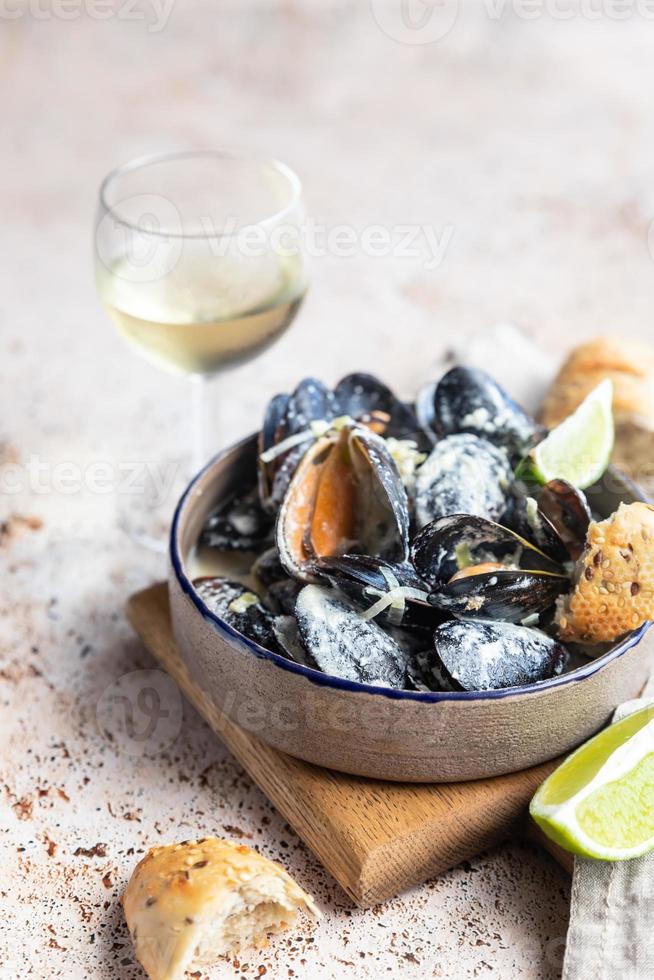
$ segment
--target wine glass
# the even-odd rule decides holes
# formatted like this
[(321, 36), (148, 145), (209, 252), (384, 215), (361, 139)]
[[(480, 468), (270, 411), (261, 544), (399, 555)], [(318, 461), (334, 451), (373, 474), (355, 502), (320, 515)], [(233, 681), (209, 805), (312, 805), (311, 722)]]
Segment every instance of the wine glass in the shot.
[[(111, 172), (101, 184), (95, 223), (95, 272), (98, 295), (120, 334), (145, 357), (167, 369), (187, 375), (192, 383), (192, 472), (201, 469), (217, 446), (207, 446), (205, 419), (206, 383), (215, 374), (254, 358), (276, 341), (292, 322), (305, 294), (307, 282), (301, 239), (303, 212), (301, 184), (294, 172), (281, 162), (238, 152), (188, 150), (139, 158)], [(168, 517), (146, 487), (138, 505), (121, 514), (121, 523), (132, 536), (161, 551)]]

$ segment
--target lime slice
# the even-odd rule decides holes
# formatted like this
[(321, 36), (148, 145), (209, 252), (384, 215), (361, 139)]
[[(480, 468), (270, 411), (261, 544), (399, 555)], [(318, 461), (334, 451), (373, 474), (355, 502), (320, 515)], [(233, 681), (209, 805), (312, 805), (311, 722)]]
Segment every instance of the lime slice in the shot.
[(530, 806), (530, 814), (546, 834), (563, 848), (577, 855), (605, 860), (621, 860), (636, 857), (654, 848), (654, 705), (649, 705), (604, 730), (576, 751), (552, 773), (535, 794)]
[(607, 468), (614, 443), (614, 426), (612, 410), (613, 385), (608, 378), (599, 384), (586, 398), (577, 409), (536, 446), (518, 468), (518, 477), (543, 484), (554, 479), (563, 479), (583, 490), (598, 480)]

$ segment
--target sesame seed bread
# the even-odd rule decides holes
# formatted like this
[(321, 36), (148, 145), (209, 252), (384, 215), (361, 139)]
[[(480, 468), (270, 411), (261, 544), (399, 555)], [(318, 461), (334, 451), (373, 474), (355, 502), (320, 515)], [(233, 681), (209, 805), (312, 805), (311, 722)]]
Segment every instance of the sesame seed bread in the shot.
[(649, 482), (654, 480), (654, 346), (612, 337), (601, 337), (575, 348), (561, 368), (546, 397), (541, 412), (541, 421), (549, 428), (556, 426), (575, 410), (587, 395), (603, 380), (610, 379), (614, 388), (613, 407), (616, 428), (616, 440), (612, 461), (637, 479)]
[(209, 963), (224, 954), (250, 944), (264, 945), (269, 934), (280, 932), (293, 925), (301, 908), (317, 918), (320, 914), (311, 897), (298, 886), (284, 869), (245, 846), (214, 838), (153, 848), (136, 867), (123, 897), (124, 912), (139, 961), (152, 980), (180, 980), (191, 966)]
[(559, 600), (556, 620), (561, 640), (583, 643), (611, 642), (654, 618), (654, 507), (638, 502), (627, 505), (623, 503), (612, 516), (602, 522), (592, 522), (588, 530), (585, 548), (575, 568), (576, 587), (570, 595)]

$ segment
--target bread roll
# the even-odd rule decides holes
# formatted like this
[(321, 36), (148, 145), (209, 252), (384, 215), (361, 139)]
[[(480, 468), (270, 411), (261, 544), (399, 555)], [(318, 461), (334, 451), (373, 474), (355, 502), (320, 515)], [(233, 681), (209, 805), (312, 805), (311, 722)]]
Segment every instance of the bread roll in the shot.
[(612, 516), (601, 522), (592, 522), (587, 533), (586, 544), (575, 570), (576, 585), (571, 595), (559, 600), (556, 619), (560, 638), (565, 641), (592, 643), (612, 642), (654, 618), (654, 507), (643, 503), (623, 504)]
[(548, 428), (554, 427), (575, 410), (583, 400), (602, 380), (609, 378), (613, 381), (614, 395), (613, 405), (616, 428), (616, 439), (613, 457), (614, 463), (648, 488), (654, 487), (654, 347), (636, 342), (605, 336), (588, 342), (573, 350), (561, 369), (545, 399), (540, 418)]
[(204, 965), (224, 954), (249, 944), (264, 945), (269, 934), (279, 932), (294, 925), (299, 909), (303, 909), (318, 918), (320, 914), (311, 897), (296, 884), (284, 869), (245, 846), (214, 838), (153, 848), (136, 867), (123, 897), (125, 917), (135, 946), (137, 958), (152, 980), (179, 980), (192, 965)]

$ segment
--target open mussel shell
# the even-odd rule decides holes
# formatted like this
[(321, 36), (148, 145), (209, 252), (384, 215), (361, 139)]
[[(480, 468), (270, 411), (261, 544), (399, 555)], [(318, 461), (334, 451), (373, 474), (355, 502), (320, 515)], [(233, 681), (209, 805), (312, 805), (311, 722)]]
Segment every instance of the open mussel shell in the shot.
[(587, 532), (592, 516), (585, 496), (582, 491), (562, 479), (555, 479), (536, 490), (534, 497), (520, 492), (520, 488), (516, 487), (508, 505), (504, 520), (513, 529), (522, 536), (532, 541), (541, 549), (559, 562), (576, 561), (583, 551)]
[(316, 441), (304, 456), (289, 486), (278, 515), (276, 537), (281, 563), (291, 576), (311, 582), (315, 577), (310, 568), (310, 561), (317, 557), (337, 555), (355, 551), (392, 562), (403, 562), (408, 556), (409, 512), (407, 496), (396, 466), (382, 439), (364, 427), (346, 426), (339, 431), (333, 431)]
[(209, 609), (230, 626), (258, 644), (277, 653), (278, 647), (273, 628), (273, 616), (262, 604), (259, 597), (242, 584), (220, 576), (196, 578), (192, 584)]
[(429, 600), (438, 610), (461, 618), (490, 619), (519, 624), (545, 611), (554, 605), (558, 596), (570, 588), (569, 577), (549, 572), (507, 569), (470, 575), (449, 582), (430, 594)]
[(466, 621), (453, 620), (442, 624), (435, 631), (434, 640), (436, 651), (449, 679), (461, 689), (468, 691), (494, 690), (532, 684), (560, 674), (567, 663), (567, 651), (562, 645), (540, 631), (505, 623), (480, 620)]
[(373, 622), (362, 619), (356, 607), (334, 590), (314, 585), (307, 585), (299, 594), (296, 605), (296, 617), (302, 644), (322, 672), (352, 681), (401, 689), (404, 685), (406, 673), (404, 654), (396, 642), (383, 629)]
[(420, 527), (438, 518), (453, 514), (464, 513), (473, 514), (495, 520), (499, 518), (506, 508), (507, 494), (513, 475), (506, 452), (474, 434), (459, 434), (447, 437), (439, 441), (426, 460), (416, 472), (414, 497), (416, 523)]
[(354, 602), (361, 610), (369, 612), (374, 620), (385, 625), (422, 629), (433, 629), (441, 619), (435, 607), (427, 601), (428, 588), (409, 563), (392, 564), (371, 556), (346, 554), (341, 556), (319, 558), (312, 562), (311, 569)]
[(545, 431), (519, 406), (514, 402), (499, 384), (482, 370), (464, 366), (456, 366), (444, 375), (434, 389), (432, 427), (439, 437), (460, 433), (471, 433), (503, 448), (512, 456), (523, 456), (541, 438)]
[(588, 529), (592, 519), (590, 508), (583, 492), (566, 481), (557, 478), (547, 483), (540, 492), (538, 499), (538, 509), (543, 519), (548, 521), (562, 542), (572, 560), (576, 561), (580, 556), (584, 548)]
[(411, 551), (412, 562), (419, 576), (434, 589), (444, 587), (455, 574), (465, 568), (489, 562), (520, 570), (549, 572), (562, 576), (564, 572), (561, 566), (527, 540), (515, 532), (493, 521), (469, 514), (455, 514), (432, 522), (424, 527), (415, 538)]

